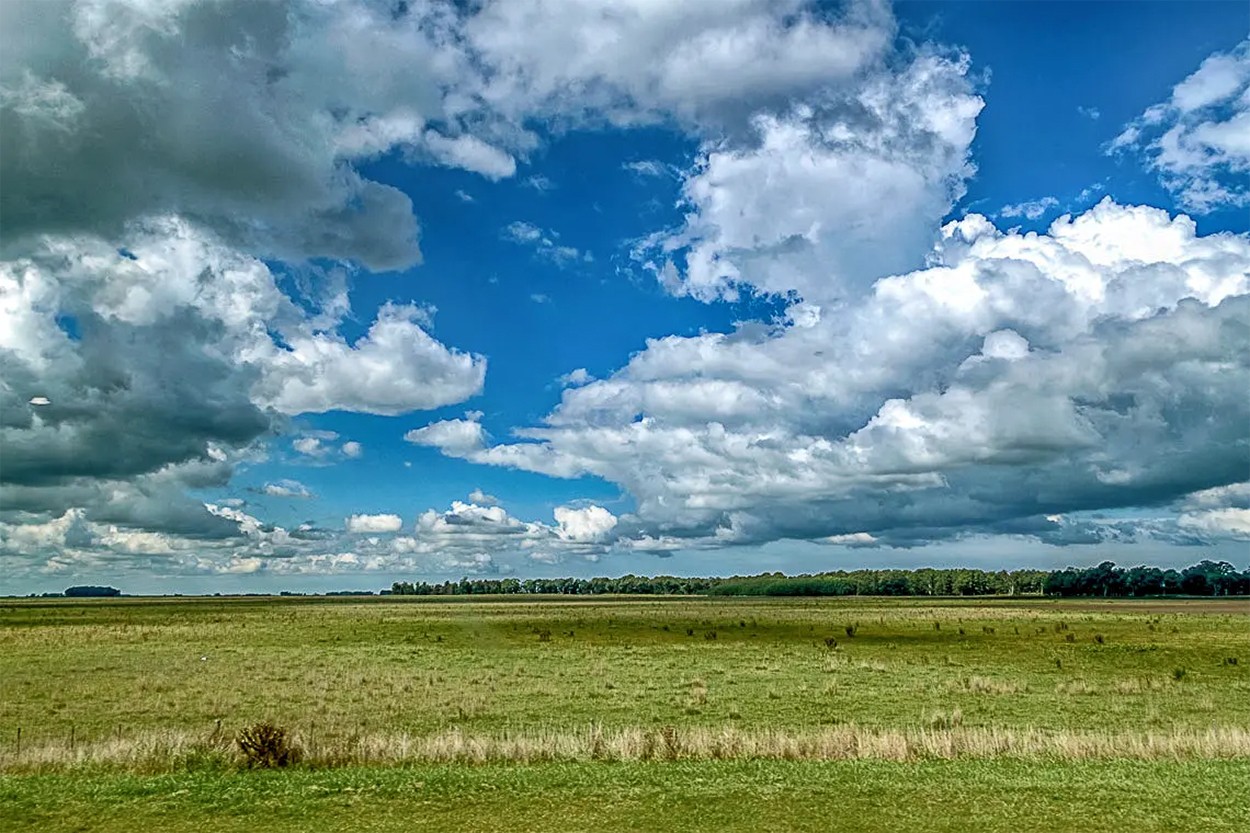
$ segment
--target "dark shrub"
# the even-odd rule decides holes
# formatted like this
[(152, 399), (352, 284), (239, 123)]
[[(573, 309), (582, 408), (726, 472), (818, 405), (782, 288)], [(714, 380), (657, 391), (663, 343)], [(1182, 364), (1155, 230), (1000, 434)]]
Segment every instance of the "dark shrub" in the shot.
[(249, 767), (272, 768), (284, 767), (299, 762), (300, 751), (289, 740), (285, 730), (266, 721), (244, 728), (237, 737), (236, 741)]

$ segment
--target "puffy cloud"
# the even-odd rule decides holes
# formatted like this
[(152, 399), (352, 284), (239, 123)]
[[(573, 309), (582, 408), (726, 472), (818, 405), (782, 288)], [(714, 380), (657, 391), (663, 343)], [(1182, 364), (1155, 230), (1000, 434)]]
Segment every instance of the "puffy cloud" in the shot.
[(493, 506), (499, 504), (499, 499), (493, 495), (488, 494), (484, 492), (479, 488), (475, 488), (469, 495), (469, 499), (471, 503), (487, 506)]
[(557, 507), (553, 512), (558, 525), (558, 534), (562, 539), (575, 542), (597, 542), (606, 539), (618, 524), (618, 520), (613, 514), (603, 507), (593, 505), (579, 508), (566, 506)]
[(514, 176), (517, 164), (511, 155), (494, 147), (471, 135), (462, 135), (451, 139), (433, 131), (425, 133), (425, 145), (435, 157), (452, 167), (458, 167), (475, 172), (494, 180)]
[(1193, 530), (1211, 536), (1233, 538), (1241, 540), (1250, 540), (1250, 508), (1227, 508), (1182, 514), (1177, 521), (1182, 528)]
[(393, 533), (399, 531), (403, 525), (402, 519), (398, 515), (392, 514), (358, 514), (349, 516), (345, 520), (345, 527), (348, 533), (359, 534)]
[(441, 513), (431, 508), (418, 516), (413, 536), (396, 542), (404, 551), (431, 553), (466, 553), (520, 548), (547, 537), (547, 529), (541, 524), (521, 521), (513, 517), (502, 507), (497, 505), (489, 506), (453, 501), (450, 509)]
[(308, 330), (289, 334), (283, 347), (261, 345), (264, 371), (255, 392), (259, 400), (289, 414), (343, 410), (390, 415), (460, 402), (481, 391), (487, 366), (484, 358), (445, 347), (426, 332), (430, 315), (416, 307), (385, 304), (367, 334), (352, 345), (335, 333)]
[(404, 436), (405, 441), (418, 445), (435, 447), (457, 456), (482, 448), (486, 439), (486, 434), (479, 422), (480, 413), (470, 412), (466, 419), (442, 420), (417, 429), (410, 430)]
[(843, 534), (828, 536), (818, 540), (822, 543), (852, 547), (876, 547), (880, 541), (871, 534), (864, 532), (857, 532), (855, 533)]
[[(366, 336), (349, 345), (336, 331), (347, 308), (330, 280), (327, 293), (294, 300), (281, 290), (267, 265), (223, 244), (214, 235), (172, 216), (132, 225), (124, 249), (89, 236), (45, 236), (22, 257), (0, 263), (0, 413), (0, 438), (6, 450), (0, 480), (7, 488), (77, 487), (81, 495), (111, 493), (90, 489), (90, 481), (111, 482), (149, 475), (168, 467), (201, 461), (230, 465), (234, 455), (264, 437), (275, 424), (275, 413), (341, 409), (390, 414), (447, 404), (481, 389), (485, 361), (444, 347), (427, 334), (428, 316), (410, 308), (384, 307)], [(301, 436), (294, 444), (301, 453), (318, 455), (322, 438)], [(48, 506), (55, 507), (64, 494), (49, 491)]]
[(1250, 482), (1241, 482), (1197, 492), (1186, 497), (1181, 504), (1183, 511), (1176, 521), (1180, 528), (1206, 538), (1250, 540)]
[(1030, 535), (1055, 542), (1076, 536), (1077, 525), (1048, 523), (1043, 516), (1093, 509), (1165, 504), (1193, 491), (1239, 480), (1250, 463), (1243, 437), (1250, 410), (1244, 391), (1250, 384), (1250, 238), (1229, 234), (1199, 236), (1189, 218), (1105, 200), (1081, 216), (1059, 218), (1045, 234), (1000, 231), (978, 214), (947, 225), (927, 268), (878, 280), (861, 300), (795, 315), (771, 328), (744, 327), (733, 333), (656, 339), (611, 377), (568, 390), (541, 426), (517, 430), (518, 441), (489, 445), (476, 423), (441, 423), (411, 433), (457, 457), (565, 477), (596, 475), (623, 486), (639, 502), (631, 536), (731, 543), (791, 537), (857, 542), (860, 534), (896, 546), (983, 531)]
[[(389, 270), (418, 262), (418, 229), (409, 198), (397, 189), (362, 177), (354, 163), (398, 148), (407, 159), (475, 169), (494, 179), (512, 173), (511, 149), (532, 148), (532, 137), (468, 106), (463, 93), (479, 76), (452, 29), (461, 19), (452, 8), (421, 4), (398, 14), (371, 4), (93, 0), (0, 6), (0, 23), (13, 43), (0, 54), (0, 222), (5, 229), (0, 269), (0, 441), (4, 443), (3, 504), (30, 515), (20, 522), (44, 523), (72, 508), (89, 524), (111, 524), (141, 532), (226, 540), (244, 535), (238, 518), (209, 511), (179, 490), (226, 485), (235, 462), (283, 425), (282, 415), (339, 409), (392, 414), (459, 401), (481, 389), (485, 360), (446, 347), (429, 336), (430, 313), (413, 306), (386, 306), (362, 337), (349, 344), (339, 328), (350, 314), (345, 267), (310, 264), (315, 257)], [(351, 440), (327, 456), (323, 438), (299, 437), (294, 447), (305, 456), (351, 458), (361, 451)]]
[(349, 440), (338, 444), (340, 437), (337, 432), (322, 430), (304, 430), (291, 441), (291, 446), (304, 462), (324, 465), (343, 460), (359, 458), (363, 453), (364, 447), (359, 441)]
[(480, 505), (471, 495), (472, 504), (454, 501), (448, 511), (429, 510), (419, 515), (413, 537), (396, 539), (395, 546), (406, 552), (454, 554), (484, 552), (492, 553), (541, 552), (545, 558), (557, 559), (563, 552), (583, 555), (602, 552), (619, 543), (614, 534), (619, 521), (611, 512), (597, 505), (555, 507), (553, 511), (556, 525), (518, 520), (499, 505)]
[[(43, 3), (5, 4), (0, 21), (13, 44), (0, 59), (0, 180), (0, 220), (9, 242), (49, 231), (118, 237), (131, 219), (176, 211), (214, 230), (228, 242), (270, 256), (347, 258), (374, 268), (401, 268), (417, 260), (417, 227), (409, 198), (397, 189), (360, 177), (335, 135), (372, 116), (416, 108), (429, 119), (449, 115), (441, 89), (459, 60), (454, 46), (433, 36), (434, 21), (396, 21), (354, 4), (203, 2), (140, 3), (111, 0)], [(377, 147), (404, 139), (397, 133)], [(402, 65), (385, 63), (402, 55)]]
[(594, 381), (594, 377), (584, 368), (577, 368), (570, 372), (559, 377), (558, 381), (564, 386), (569, 387), (579, 386)]
[(852, 76), (882, 57), (894, 34), (894, 23), (883, 2), (850, 2), (841, 19), (820, 11), (804, 0), (734, 0), (658, 6), (645, 0), (594, 0), (573, 5), (545, 0), (487, 3), (464, 24), (467, 41), (478, 57), (495, 70), (480, 92), (495, 110), (508, 114), (534, 113), (608, 120), (618, 124), (675, 120), (698, 130), (732, 127), (760, 108), (777, 105)]
[(1206, 212), (1222, 206), (1244, 206), (1250, 203), (1250, 189), (1245, 185), (1250, 169), (1250, 39), (1229, 52), (1212, 54), (1189, 76), (1174, 87), (1168, 101), (1152, 106), (1128, 124), (1108, 146), (1108, 153), (1135, 151), (1143, 156), (1149, 168), (1158, 172), (1164, 185), (1174, 192), (1183, 207), (1196, 212)]
[(703, 299), (734, 298), (742, 288), (784, 296), (794, 293), (813, 303), (829, 302), (864, 287), (882, 275), (919, 266), (941, 218), (963, 192), (963, 180), (973, 171), (968, 155), (982, 101), (971, 92), (966, 57), (920, 54), (899, 70), (875, 72), (851, 87), (831, 87), (812, 99), (779, 113), (760, 113), (753, 118), (748, 140), (706, 142), (695, 166), (685, 177), (681, 191), (689, 210), (682, 230), (654, 235), (639, 246), (637, 256), (651, 268), (670, 291)]

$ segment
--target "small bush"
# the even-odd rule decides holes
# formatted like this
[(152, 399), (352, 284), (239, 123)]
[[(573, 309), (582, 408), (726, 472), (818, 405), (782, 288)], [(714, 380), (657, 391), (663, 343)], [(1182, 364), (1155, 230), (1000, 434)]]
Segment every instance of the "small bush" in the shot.
[(1233, 666), (1238, 666), (1238, 657), (1227, 657), (1224, 661), (1226, 665)]
[(838, 642), (836, 638), (832, 637), (826, 637), (824, 640), (824, 644), (829, 648), (835, 648), (838, 646)]
[(1173, 668), (1172, 677), (1177, 683), (1183, 680), (1187, 673), (1186, 669), (1182, 667)]
[(288, 740), (287, 731), (268, 722), (261, 722), (243, 729), (236, 738), (236, 742), (244, 756), (247, 766), (253, 768), (278, 768), (297, 763), (300, 757), (300, 750)]
[(1093, 640), (1096, 643), (1100, 645), (1105, 644), (1105, 636), (1099, 633), (1094, 635)]
[(856, 627), (852, 625), (846, 625), (844, 629), (845, 635), (849, 638), (854, 637), (856, 632)]
[(549, 642), (551, 639), (551, 631), (546, 629), (538, 631), (538, 642)]
[(678, 756), (679, 750), (679, 744), (676, 727), (667, 724), (660, 729), (660, 736), (662, 744), (662, 750), (664, 758), (674, 759)]
[(1069, 633), (1065, 635), (1065, 642), (1072, 643), (1076, 640), (1074, 634)]

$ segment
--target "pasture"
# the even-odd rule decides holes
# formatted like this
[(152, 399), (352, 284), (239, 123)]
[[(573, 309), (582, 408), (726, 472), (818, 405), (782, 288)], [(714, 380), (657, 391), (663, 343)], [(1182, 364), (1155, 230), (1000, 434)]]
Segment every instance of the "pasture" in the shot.
[[(1245, 600), (1058, 601), (1038, 599), (489, 598), (485, 599), (373, 598), (0, 600), (0, 816), (18, 830), (231, 830), (266, 829), (435, 830), (716, 830), (895, 829), (1232, 830), (1250, 826), (1250, 811), (1234, 797), (1250, 792), (1250, 607)], [(234, 740), (240, 729), (263, 720), (284, 728), (301, 761), (281, 771), (249, 770)]]

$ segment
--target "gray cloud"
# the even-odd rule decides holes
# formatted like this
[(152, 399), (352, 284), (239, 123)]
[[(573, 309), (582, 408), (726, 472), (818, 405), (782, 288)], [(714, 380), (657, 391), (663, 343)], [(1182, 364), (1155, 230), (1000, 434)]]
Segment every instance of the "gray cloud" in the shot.
[(288, 8), (285, 4), (240, 2), (139, 5), (104, 2), (19, 2), (3, 4), (7, 45), (0, 66), (0, 180), (0, 222), (10, 245), (32, 234), (86, 232), (116, 239), (131, 218), (174, 212), (214, 230), (233, 245), (280, 258), (332, 257), (356, 260), (372, 268), (399, 268), (417, 260), (417, 228), (409, 198), (394, 188), (362, 179), (336, 151), (328, 100), (317, 95), (297, 41), (310, 30), (309, 8)]

